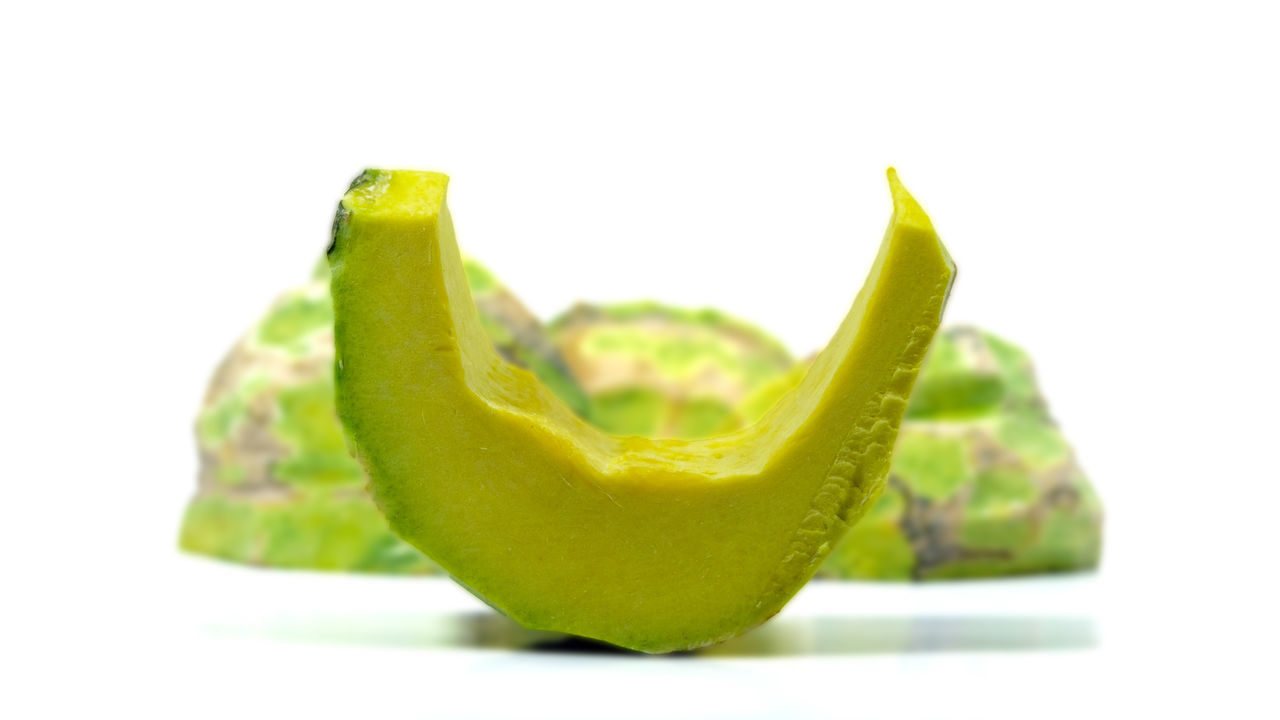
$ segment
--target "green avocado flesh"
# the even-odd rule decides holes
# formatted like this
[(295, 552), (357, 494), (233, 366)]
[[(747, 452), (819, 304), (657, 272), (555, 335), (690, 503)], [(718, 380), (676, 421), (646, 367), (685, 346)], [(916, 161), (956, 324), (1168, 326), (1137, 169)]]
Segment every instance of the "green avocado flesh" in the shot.
[(773, 616), (816, 571), (821, 561), (882, 490), (898, 425), (954, 278), (954, 267), (922, 210), (890, 173), (895, 213), (866, 283), (829, 346), (815, 358), (808, 373), (757, 422), (741, 430), (700, 440), (608, 435), (580, 418), (532, 374), (503, 360), (483, 332), (445, 206), (445, 176), (407, 171), (370, 171), (360, 177), (341, 202), (329, 253), (335, 313), (337, 406), (350, 444), (369, 474), (371, 492), (394, 531), (440, 563), (462, 585), (528, 627), (566, 632), (649, 652), (692, 649), (733, 636)]

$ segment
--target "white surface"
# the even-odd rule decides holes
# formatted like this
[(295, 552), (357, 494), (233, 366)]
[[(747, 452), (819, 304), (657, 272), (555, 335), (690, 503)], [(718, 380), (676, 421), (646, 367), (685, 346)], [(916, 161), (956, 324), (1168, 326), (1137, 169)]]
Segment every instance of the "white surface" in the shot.
[[(1280, 493), (1275, 459), (1278, 140), (1276, 17), (1267, 3), (878, 4), (873, 8), (667, 4), (275, 4), (224, 2), (206, 9), (182, 4), (19, 4), (0, 16), (0, 167), (4, 202), (3, 381), (4, 495), (0, 715), (173, 717), (175, 710), (220, 717), (481, 715), (520, 704), (526, 716), (595, 717), (603, 706), (623, 716), (893, 716), (1162, 715), (1273, 716), (1275, 519)], [(859, 285), (890, 212), (881, 171), (893, 163), (930, 213), (961, 268), (947, 320), (976, 322), (1025, 346), (1037, 361), (1043, 388), (1109, 510), (1104, 571), (1087, 595), (1097, 644), (1085, 648), (922, 651), (655, 660), (384, 643), (419, 596), (418, 585), (243, 575), (178, 557), (173, 549), (180, 510), (195, 481), (191, 422), (209, 372), (233, 339), (323, 249), (336, 198), (364, 165), (435, 167), (454, 175), (451, 199), (461, 241), (545, 316), (575, 300), (658, 299), (723, 307), (772, 329), (800, 354), (824, 343)], [(303, 642), (261, 625), (290, 610), (342, 621), (345, 607), (375, 638)], [(926, 616), (985, 596), (929, 589)], [(373, 622), (366, 588), (399, 615)], [(917, 587), (883, 597), (915, 607)], [(975, 625), (923, 625), (947, 635)], [(1023, 626), (981, 626), (999, 637)]]

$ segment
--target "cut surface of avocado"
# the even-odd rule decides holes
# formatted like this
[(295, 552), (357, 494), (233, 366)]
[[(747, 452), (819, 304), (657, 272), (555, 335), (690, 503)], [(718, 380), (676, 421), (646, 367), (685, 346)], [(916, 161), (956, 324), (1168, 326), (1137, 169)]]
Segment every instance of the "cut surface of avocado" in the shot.
[(849, 525), (855, 522), (882, 491), (897, 431), (915, 378), (940, 319), (956, 271), (925, 213), (889, 171), (895, 212), (868, 279), (828, 347), (818, 355), (804, 379), (757, 423), (736, 432), (697, 440), (612, 436), (585, 423), (531, 373), (504, 362), (484, 334), (469, 291), (445, 198), (448, 179), (439, 173), (375, 170), (360, 175), (340, 203), (329, 255), (335, 308), (337, 402), (350, 445), (369, 473), (371, 492), (395, 532), (439, 562), (455, 579), (489, 604), (529, 627), (566, 632), (648, 652), (687, 650), (726, 639), (769, 619), (809, 579)]

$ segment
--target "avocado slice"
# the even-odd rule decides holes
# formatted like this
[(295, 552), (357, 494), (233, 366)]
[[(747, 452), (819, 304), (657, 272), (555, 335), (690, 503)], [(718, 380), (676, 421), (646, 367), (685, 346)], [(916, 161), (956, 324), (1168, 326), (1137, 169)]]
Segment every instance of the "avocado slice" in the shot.
[(687, 650), (726, 639), (769, 619), (811, 576), (836, 542), (883, 490), (890, 454), (911, 388), (940, 319), (956, 270), (925, 213), (889, 171), (895, 213), (866, 283), (830, 345), (815, 359), (810, 373), (759, 422), (738, 432), (697, 440), (612, 436), (585, 423), (530, 372), (505, 363), (485, 337), (468, 287), (445, 198), (448, 178), (435, 172), (371, 170), (359, 176), (340, 203), (329, 253), (335, 311), (337, 405), (351, 446), (369, 474), (372, 494), (396, 533), (426, 553), (473, 593), (528, 627), (576, 634), (647, 652)]

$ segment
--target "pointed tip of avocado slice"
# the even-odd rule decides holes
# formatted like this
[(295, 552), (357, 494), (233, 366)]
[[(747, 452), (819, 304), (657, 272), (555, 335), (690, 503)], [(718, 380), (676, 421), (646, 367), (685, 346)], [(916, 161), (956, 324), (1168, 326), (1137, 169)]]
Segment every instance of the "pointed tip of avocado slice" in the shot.
[[(930, 235), (936, 236), (936, 232), (929, 216), (914, 197), (902, 183), (895, 168), (889, 167), (886, 172), (893, 202), (893, 218), (890, 227), (914, 227)], [(945, 245), (938, 241), (937, 247), (954, 280), (956, 265)], [(952, 288), (948, 287), (948, 296)]]
[(909, 224), (933, 231), (932, 222), (916, 200), (902, 183), (895, 168), (889, 167), (886, 172), (894, 207), (894, 214), (893, 225), (900, 225)]

